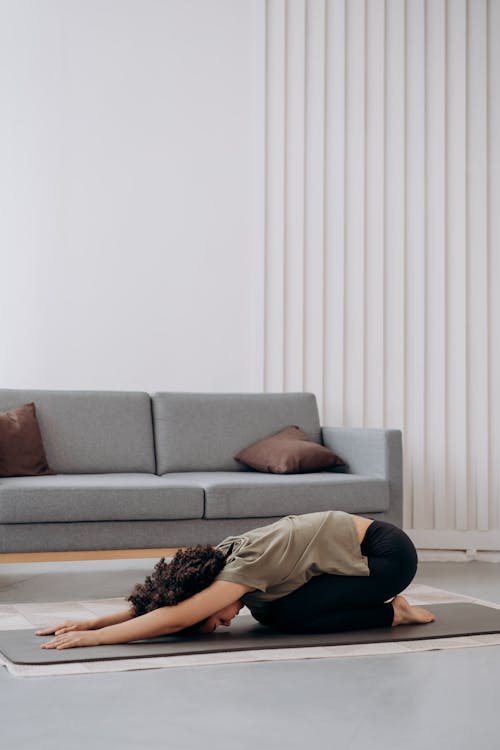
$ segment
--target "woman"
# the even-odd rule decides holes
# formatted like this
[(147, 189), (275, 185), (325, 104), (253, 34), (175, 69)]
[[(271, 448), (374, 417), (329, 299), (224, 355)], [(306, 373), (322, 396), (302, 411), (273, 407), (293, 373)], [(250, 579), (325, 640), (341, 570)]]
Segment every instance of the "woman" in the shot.
[(289, 632), (331, 632), (432, 622), (435, 616), (426, 609), (412, 606), (399, 594), (414, 578), (417, 567), (417, 554), (413, 544), (405, 532), (392, 524), (340, 511), (325, 511), (298, 515), (289, 515), (275, 522), (223, 540), (217, 546), (199, 545), (178, 551), (169, 564), (162, 558), (143, 584), (137, 584), (127, 600), (131, 602), (131, 607), (115, 614), (83, 622), (70, 621), (39, 631), (37, 635), (55, 634), (55, 638), (40, 647), (58, 649), (120, 643), (178, 633), (211, 633), (220, 625), (227, 626), (245, 604), (257, 620), (266, 626)]

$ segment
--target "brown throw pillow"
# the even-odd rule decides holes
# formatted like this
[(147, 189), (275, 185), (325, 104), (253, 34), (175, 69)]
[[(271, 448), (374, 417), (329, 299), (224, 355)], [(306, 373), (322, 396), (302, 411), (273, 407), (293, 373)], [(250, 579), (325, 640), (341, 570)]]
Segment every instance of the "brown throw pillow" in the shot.
[(0, 477), (50, 475), (57, 473), (48, 466), (34, 404), (29, 403), (14, 409), (0, 413)]
[(235, 460), (247, 465), (261, 472), (287, 474), (313, 472), (328, 468), (345, 468), (345, 462), (329, 449), (317, 443), (301, 430), (297, 425), (286, 427), (277, 433), (252, 444), (234, 456)]

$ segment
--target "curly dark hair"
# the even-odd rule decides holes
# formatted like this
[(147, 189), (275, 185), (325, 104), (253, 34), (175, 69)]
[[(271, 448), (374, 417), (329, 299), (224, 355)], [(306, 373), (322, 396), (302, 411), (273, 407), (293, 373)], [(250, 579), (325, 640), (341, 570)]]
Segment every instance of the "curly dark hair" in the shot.
[[(210, 585), (224, 566), (226, 561), (226, 555), (220, 550), (210, 545), (197, 545), (178, 550), (170, 563), (166, 563), (163, 556), (155, 565), (152, 573), (146, 577), (144, 583), (135, 585), (127, 600), (132, 603), (136, 616), (144, 614), (160, 607), (174, 605), (194, 595)], [(196, 631), (201, 623), (197, 623), (179, 632), (186, 633)]]

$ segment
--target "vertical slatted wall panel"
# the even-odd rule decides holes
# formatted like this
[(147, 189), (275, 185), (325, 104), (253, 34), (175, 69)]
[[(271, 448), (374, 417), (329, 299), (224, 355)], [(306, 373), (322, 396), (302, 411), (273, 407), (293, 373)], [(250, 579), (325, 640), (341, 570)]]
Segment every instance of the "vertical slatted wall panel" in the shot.
[(385, 387), (385, 424), (398, 424), (404, 429), (404, 391), (405, 369), (404, 365), (405, 333), (404, 285), (405, 275), (405, 169), (406, 165), (405, 138), (405, 4), (397, 0), (386, 0), (386, 89), (385, 108), (386, 130), (385, 167), (385, 286), (384, 292), (385, 306), (385, 356), (384, 365)]
[(447, 128), (446, 167), (447, 171), (446, 192), (446, 222), (447, 256), (446, 298), (447, 304), (446, 350), (447, 364), (446, 380), (447, 398), (447, 435), (446, 448), (447, 484), (446, 491), (454, 513), (449, 522), (460, 530), (466, 530), (468, 526), (467, 459), (468, 446), (467, 401), (467, 209), (466, 181), (467, 159), (467, 101), (467, 0), (457, 0), (453, 4), (453, 12), (447, 12), (446, 123), (451, 126)]
[(488, 217), (489, 283), (489, 353), (490, 371), (489, 386), (490, 436), (489, 456), (490, 464), (490, 493), (492, 512), (492, 528), (500, 528), (500, 405), (500, 345), (500, 266), (500, 113), (500, 1), (496, 0), (488, 5), (488, 103), (489, 109), (488, 132)]
[(486, 0), (475, 0), (468, 3), (468, 26), (467, 137), (467, 235), (468, 360), (469, 387), (468, 392), (468, 422), (470, 470), (469, 497), (469, 524), (481, 530), (488, 530), (489, 518), (488, 465), (488, 378), (487, 355), (488, 325), (488, 281), (487, 224), (487, 117), (487, 9)]
[(445, 201), (445, 84), (445, 0), (434, 0), (426, 6), (426, 76), (425, 80), (426, 100), (426, 253), (426, 364), (425, 376), (427, 433), (426, 438), (426, 499), (429, 512), (425, 520), (426, 527), (447, 528), (447, 508), (445, 488), (446, 404), (445, 376), (446, 368), (445, 324), (446, 294), (445, 274), (446, 270)]
[(345, 254), (346, 246), (345, 223), (345, 191), (346, 127), (345, 123), (346, 101), (345, 79), (346, 75), (345, 56), (345, 31), (346, 17), (344, 0), (328, 0), (326, 8), (326, 23), (325, 150), (325, 316), (325, 337), (323, 398), (324, 402), (323, 415), (328, 417), (332, 424), (344, 424), (345, 384), (345, 311), (346, 305), (345, 282)]
[(319, 409), (322, 411), (323, 377), (323, 347), (324, 247), (324, 178), (325, 66), (325, 0), (317, 0), (306, 3), (306, 35), (305, 158), (305, 257), (304, 280), (305, 303), (304, 376), (304, 389), (313, 392), (317, 395)]
[(350, 424), (361, 424), (364, 419), (364, 358), (365, 254), (365, 139), (365, 9), (363, 0), (354, 0), (346, 4), (346, 124), (345, 157), (346, 161), (345, 188), (346, 219), (345, 230), (346, 253), (345, 258), (345, 349), (345, 362), (344, 413), (346, 422)]
[(265, 165), (263, 212), (265, 224), (263, 379), (265, 390), (310, 390), (317, 394), (323, 423), (402, 428), (405, 451), (405, 528), (421, 531), (427, 546), (466, 545), (499, 548), (500, 352), (500, 225), (500, 109), (500, 0), (266, 0)]
[(286, 108), (287, 136), (285, 145), (286, 167), (286, 216), (286, 249), (285, 370), (285, 391), (302, 391), (304, 387), (303, 365), (304, 361), (304, 239), (305, 173), (305, 115), (306, 35), (305, 0), (292, 0), (287, 3), (286, 36)]
[[(406, 421), (404, 439), (404, 464), (406, 511), (403, 520), (406, 526), (425, 527), (429, 509), (424, 499), (428, 497), (426, 491), (426, 402), (425, 381), (426, 359), (426, 305), (425, 288), (426, 268), (425, 237), (426, 215), (425, 187), (426, 173), (426, 154), (425, 58), (425, 0), (416, 0), (407, 7), (406, 20), (406, 205), (405, 243), (407, 252), (405, 293), (406, 307), (406, 392), (405, 405)], [(413, 503), (413, 498), (418, 498), (419, 502)]]
[(366, 4), (365, 33), (366, 44), (365, 61), (366, 80), (365, 103), (365, 239), (364, 312), (364, 366), (363, 370), (364, 404), (364, 424), (370, 427), (379, 427), (384, 421), (384, 354), (385, 348), (384, 299), (385, 281), (384, 277), (385, 217), (384, 191), (385, 157), (385, 0), (374, 0)]

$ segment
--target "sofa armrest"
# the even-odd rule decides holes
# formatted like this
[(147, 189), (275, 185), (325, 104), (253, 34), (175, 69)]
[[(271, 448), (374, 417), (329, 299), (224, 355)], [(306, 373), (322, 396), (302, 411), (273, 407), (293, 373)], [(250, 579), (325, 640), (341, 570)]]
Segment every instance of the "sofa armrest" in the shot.
[(402, 527), (403, 486), (402, 445), (402, 434), (400, 430), (390, 429), (327, 427), (322, 427), (322, 436), (323, 444), (339, 455), (348, 465), (349, 473), (386, 479), (389, 484), (390, 510), (383, 519)]

